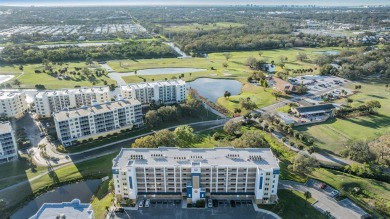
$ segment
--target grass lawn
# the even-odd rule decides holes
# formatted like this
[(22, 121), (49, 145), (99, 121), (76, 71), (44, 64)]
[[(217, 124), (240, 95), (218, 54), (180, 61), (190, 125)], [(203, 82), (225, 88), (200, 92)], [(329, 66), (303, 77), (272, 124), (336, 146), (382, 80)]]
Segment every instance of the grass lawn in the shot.
[(205, 25), (203, 24), (194, 23), (190, 24), (186, 24), (182, 25), (183, 24), (171, 25), (164, 25), (164, 30), (166, 31), (179, 32), (193, 32), (201, 30), (206, 31), (211, 30), (226, 29), (230, 28), (246, 26), (246, 25), (238, 23), (230, 22), (219, 22), (215, 23), (210, 23)]
[[(316, 139), (316, 145), (321, 149), (330, 153), (338, 153), (343, 149), (343, 145), (350, 139), (365, 139), (370, 140), (385, 133), (390, 133), (390, 91), (385, 91), (384, 85), (390, 81), (385, 82), (371, 81), (366, 80), (360, 83), (362, 87), (357, 94), (350, 96), (353, 101), (352, 106), (358, 106), (369, 100), (378, 100), (381, 104), (382, 107), (378, 110), (378, 115), (360, 117), (344, 119), (333, 119), (321, 124), (297, 127), (296, 129), (304, 132), (312, 136)], [(344, 104), (346, 100), (338, 100), (338, 103)]]
[[(273, 89), (274, 88), (268, 88), (264, 91), (263, 87), (257, 86), (247, 83), (246, 82), (243, 86), (239, 95), (235, 95), (228, 98), (220, 97), (217, 102), (219, 105), (223, 106), (228, 109), (231, 113), (233, 113), (235, 108), (241, 108), (239, 101), (241, 98), (245, 100), (249, 97), (256, 105), (256, 108), (259, 108), (273, 104), (276, 100), (274, 96), (272, 95)], [(243, 108), (242, 107), (242, 112), (241, 114), (243, 115), (248, 112), (250, 112), (253, 110), (247, 110)]]
[(311, 206), (315, 201), (312, 197), (306, 201), (304, 194), (298, 191), (279, 189), (278, 192), (279, 202), (283, 203), (284, 206), (280, 210), (274, 207), (277, 205), (259, 205), (259, 208), (265, 209), (273, 212), (277, 214), (284, 219), (309, 218), (307, 219), (318, 218), (322, 218), (322, 214), (313, 207)]
[(94, 198), (91, 203), (94, 211), (94, 217), (97, 219), (104, 219), (105, 214), (107, 211), (106, 212), (106, 207), (110, 207), (112, 204), (112, 199), (114, 198), (113, 194), (108, 192), (108, 187), (110, 180), (103, 181), (94, 195)]
[[(384, 202), (390, 207), (390, 184), (382, 182), (376, 180), (363, 178), (336, 171), (324, 169), (321, 168), (313, 172), (311, 176), (324, 182), (339, 190), (343, 194), (347, 196), (357, 204), (366, 209), (371, 209), (375, 201)], [(351, 192), (354, 187), (358, 187), (362, 190), (360, 195), (353, 195)], [(378, 216), (377, 212), (374, 213)]]

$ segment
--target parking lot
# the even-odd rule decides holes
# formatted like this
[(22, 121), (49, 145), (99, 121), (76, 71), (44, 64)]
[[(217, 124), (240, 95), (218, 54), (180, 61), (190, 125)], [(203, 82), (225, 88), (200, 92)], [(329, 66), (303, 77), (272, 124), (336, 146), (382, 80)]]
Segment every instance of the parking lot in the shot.
[(150, 208), (181, 208), (182, 202), (181, 200), (151, 200), (150, 203)]

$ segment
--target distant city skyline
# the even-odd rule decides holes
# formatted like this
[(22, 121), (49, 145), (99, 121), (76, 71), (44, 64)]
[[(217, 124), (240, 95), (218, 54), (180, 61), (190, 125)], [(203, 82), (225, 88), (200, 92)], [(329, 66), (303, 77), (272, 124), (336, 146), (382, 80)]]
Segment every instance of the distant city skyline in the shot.
[(372, 5), (390, 5), (390, 2), (384, 3), (384, 0), (342, 0), (344, 1), (336, 0), (328, 0), (324, 1), (312, 0), (275, 0), (271, 1), (257, 0), (238, 1), (234, 0), (214, 0), (216, 1), (200, 0), (196, 1), (190, 0), (146, 0), (142, 1), (138, 0), (115, 0), (111, 1), (105, 0), (65, 0), (61, 1), (57, 0), (1, 0), (0, 5), (11, 6), (60, 6), (93, 5), (244, 5), (248, 4), (261, 5), (307, 5), (330, 6), (349, 6)]

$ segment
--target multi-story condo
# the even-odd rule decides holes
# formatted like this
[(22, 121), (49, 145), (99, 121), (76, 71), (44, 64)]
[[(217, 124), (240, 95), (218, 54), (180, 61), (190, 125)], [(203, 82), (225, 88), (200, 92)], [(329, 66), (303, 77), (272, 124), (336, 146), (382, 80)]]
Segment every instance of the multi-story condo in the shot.
[(130, 129), (134, 127), (138, 127), (143, 125), (143, 117), (141, 103), (137, 100), (120, 100), (118, 101), (87, 107), (85, 107), (73, 110), (64, 110), (53, 114), (56, 129), (58, 138), (64, 146), (68, 146), (89, 138), (95, 138), (119, 132), (126, 129)]
[(170, 104), (184, 102), (186, 97), (186, 85), (185, 81), (181, 80), (169, 80), (165, 81), (148, 82), (125, 85), (120, 87), (121, 95), (125, 98), (130, 98), (139, 100), (143, 104), (150, 104), (153, 100), (157, 104)]
[(17, 146), (13, 130), (10, 123), (8, 122), (0, 122), (0, 162), (6, 162), (15, 159), (17, 159)]
[(25, 113), (27, 111), (28, 107), (25, 94), (23, 92), (9, 91), (1, 91), (0, 89), (0, 116), (2, 116), (14, 118), (18, 118), (22, 117)]
[(77, 108), (84, 106), (90, 106), (95, 101), (98, 103), (105, 103), (111, 101), (111, 99), (109, 87), (105, 86), (103, 87), (97, 87), (70, 89), (66, 89), (55, 91), (43, 91), (36, 94), (34, 99), (36, 112), (39, 117), (51, 117), (53, 113), (66, 109), (70, 109)]
[(272, 203), (277, 200), (277, 192), (280, 170), (277, 159), (269, 148), (243, 148), (221, 147), (211, 149), (163, 147), (157, 148), (123, 148), (113, 161), (112, 171), (116, 195), (124, 199), (136, 200), (138, 195), (142, 197), (166, 196), (178, 198), (187, 198), (187, 203), (193, 203), (201, 199), (208, 197), (215, 198), (225, 196), (252, 198), (258, 203)]

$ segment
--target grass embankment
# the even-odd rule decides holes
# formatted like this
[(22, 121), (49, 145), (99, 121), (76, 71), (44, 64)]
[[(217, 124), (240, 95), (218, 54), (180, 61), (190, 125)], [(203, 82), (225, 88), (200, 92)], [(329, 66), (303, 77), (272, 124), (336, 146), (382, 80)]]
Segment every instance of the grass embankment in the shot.
[(240, 94), (232, 96), (228, 98), (222, 97), (219, 98), (217, 102), (219, 105), (223, 106), (231, 112), (229, 113), (233, 113), (235, 108), (242, 109), (241, 115), (242, 114), (243, 115), (247, 113), (253, 111), (251, 110), (247, 110), (241, 107), (240, 103), (240, 99), (247, 100), (247, 97), (248, 98), (256, 104), (256, 108), (261, 108), (272, 104), (276, 102), (276, 98), (272, 95), (273, 89), (274, 88), (268, 88), (264, 90), (264, 88), (259, 86), (254, 85), (249, 83), (245, 83), (242, 88)]
[[(371, 100), (377, 100), (381, 103), (381, 107), (378, 111), (378, 115), (367, 116), (344, 119), (331, 119), (324, 123), (297, 127), (296, 129), (312, 136), (316, 141), (316, 145), (325, 152), (338, 154), (342, 150), (345, 143), (350, 139), (354, 139), (371, 140), (376, 137), (390, 132), (390, 91), (385, 91), (385, 84), (388, 84), (390, 81), (382, 81), (384, 82), (366, 80), (358, 83), (358, 84), (362, 85), (362, 89), (359, 89), (357, 94), (348, 97), (353, 100), (352, 106), (358, 106), (364, 104), (364, 102)], [(345, 98), (336, 102), (343, 104), (345, 103)], [(354, 89), (354, 85), (350, 85), (350, 89)]]
[(298, 191), (280, 189), (278, 191), (279, 205), (259, 205), (260, 208), (268, 210), (273, 212), (277, 214), (284, 219), (309, 218), (307, 219), (318, 218), (323, 218), (322, 214), (318, 211), (311, 205), (315, 202), (315, 199), (311, 198), (307, 200), (304, 196), (304, 194)]
[[(117, 155), (117, 151), (112, 154), (103, 156), (95, 159), (74, 164), (68, 165), (36, 179), (31, 182), (27, 185), (26, 184), (20, 185), (4, 191), (0, 191), (0, 198), (6, 200), (7, 206), (19, 205), (19, 207), (34, 198), (33, 194), (38, 194), (49, 191), (54, 186), (58, 186), (73, 181), (104, 177), (105, 176), (111, 176), (112, 159)], [(5, 211), (4, 215), (12, 213), (9, 211)], [(16, 210), (17, 206), (16, 208), (11, 209), (11, 211)]]
[(97, 219), (105, 219), (106, 207), (110, 207), (112, 205), (112, 201), (114, 197), (113, 194), (108, 191), (109, 185), (109, 184), (112, 179), (102, 182), (102, 183), (97, 190), (94, 195), (91, 203), (94, 211), (94, 218)]

